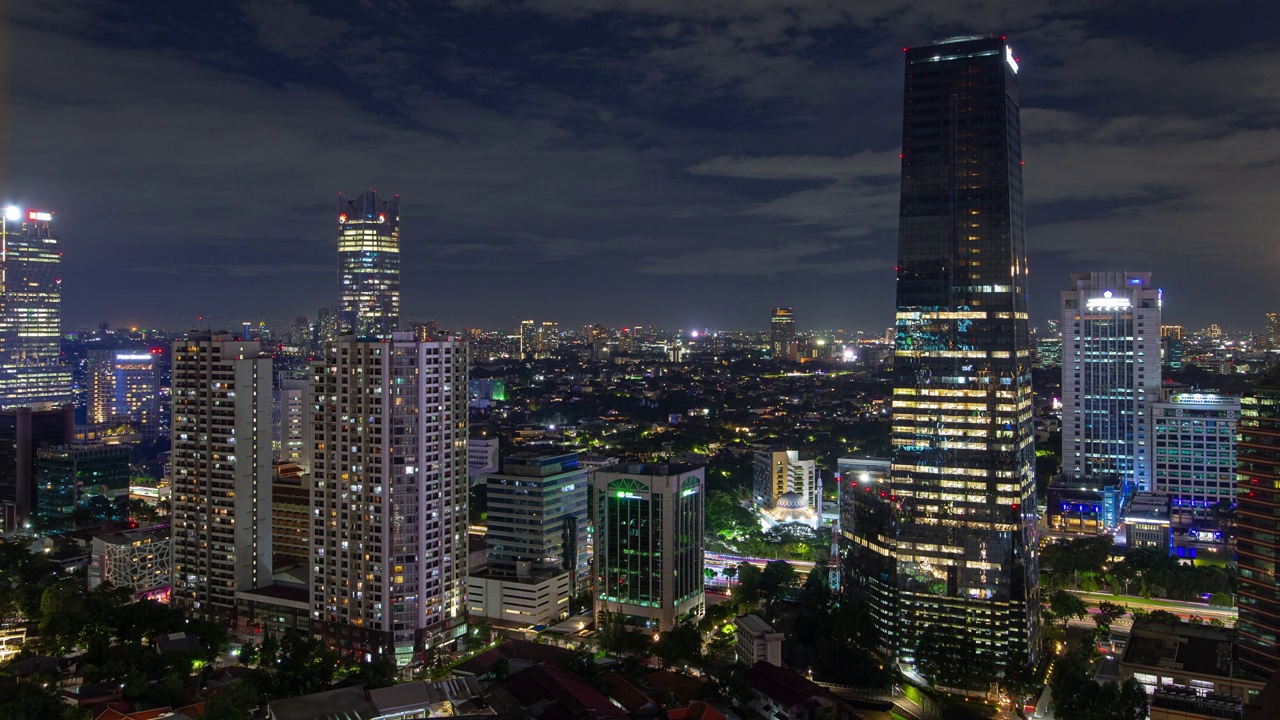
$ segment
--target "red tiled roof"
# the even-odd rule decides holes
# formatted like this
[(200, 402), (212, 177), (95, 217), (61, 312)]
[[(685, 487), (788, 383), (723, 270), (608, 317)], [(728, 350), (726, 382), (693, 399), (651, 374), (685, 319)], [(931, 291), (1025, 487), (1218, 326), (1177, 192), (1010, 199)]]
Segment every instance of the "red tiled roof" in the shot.
[(96, 716), (94, 720), (128, 720), (128, 716), (120, 711), (108, 707)]
[(668, 710), (668, 720), (726, 720), (725, 716), (713, 706), (704, 701), (694, 701), (686, 707)]
[(536, 718), (540, 720), (586, 720), (598, 718), (614, 718), (626, 720), (627, 714), (603, 695), (572, 672), (552, 666), (537, 665), (509, 676), (504, 683), (508, 690), (526, 707), (540, 705)]
[(172, 707), (166, 707), (134, 712), (126, 716), (130, 720), (159, 720), (159, 718), (165, 717), (173, 714)]
[(489, 671), (501, 659), (511, 660), (517, 659), (536, 664), (552, 664), (558, 662), (571, 652), (566, 649), (525, 640), (508, 640), (494, 649), (484, 652), (457, 666), (457, 670), (478, 675), (482, 675)]
[(196, 703), (177, 708), (174, 712), (177, 714), (183, 714), (193, 718), (199, 718), (205, 713), (206, 707), (206, 702), (198, 702)]
[(639, 688), (628, 678), (614, 671), (606, 671), (599, 676), (606, 686), (610, 696), (620, 704), (629, 712), (635, 714), (648, 707), (658, 707), (657, 703)]
[(828, 692), (805, 678), (790, 670), (776, 666), (761, 660), (747, 670), (747, 679), (752, 688), (758, 690), (783, 705), (789, 707), (796, 706), (813, 697), (826, 697)]

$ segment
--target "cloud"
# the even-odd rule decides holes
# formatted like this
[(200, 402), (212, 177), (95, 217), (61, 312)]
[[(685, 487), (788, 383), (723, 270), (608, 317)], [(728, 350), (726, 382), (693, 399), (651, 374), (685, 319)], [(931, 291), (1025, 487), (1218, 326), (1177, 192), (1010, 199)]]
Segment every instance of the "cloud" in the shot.
[(640, 272), (656, 275), (691, 275), (700, 276), (729, 275), (770, 277), (781, 274), (801, 272), (827, 274), (859, 273), (885, 269), (891, 266), (887, 261), (875, 258), (843, 258), (845, 247), (835, 242), (817, 241), (786, 241), (765, 247), (736, 247), (716, 248), (685, 253), (670, 257), (651, 258), (639, 268)]
[(818, 156), (771, 156), (767, 157), (723, 156), (716, 157), (689, 168), (688, 172), (697, 175), (710, 175), (728, 177), (773, 180), (851, 180), (865, 178), (881, 178), (895, 176), (900, 172), (901, 160), (897, 152), (878, 152), (867, 150), (852, 156), (844, 157)]

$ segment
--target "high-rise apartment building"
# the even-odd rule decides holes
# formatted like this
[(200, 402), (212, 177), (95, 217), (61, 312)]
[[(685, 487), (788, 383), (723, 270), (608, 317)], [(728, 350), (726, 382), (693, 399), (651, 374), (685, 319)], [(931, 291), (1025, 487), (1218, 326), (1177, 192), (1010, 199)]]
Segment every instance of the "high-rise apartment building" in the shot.
[(770, 352), (773, 359), (797, 361), (799, 353), (794, 312), (794, 308), (782, 307), (776, 307), (771, 310), (770, 333)]
[(488, 516), (486, 543), (488, 572), (518, 575), (571, 572), (577, 582), (586, 582), (590, 572), (587, 553), (588, 515), (588, 471), (580, 466), (577, 452), (549, 453), (523, 452), (503, 458), (501, 472), (489, 474), (486, 479)]
[(520, 355), (522, 359), (530, 359), (534, 357), (538, 350), (538, 337), (537, 328), (534, 320), (530, 319), (521, 321), (519, 333), (520, 347)]
[(226, 621), (234, 617), (236, 591), (253, 589), (271, 579), (271, 495), (272, 461), (271, 437), (272, 359), (261, 354), (258, 341), (244, 341), (226, 333), (193, 333), (173, 343), (172, 378), (172, 506), (174, 602), (194, 616)]
[(121, 423), (131, 423), (141, 430), (153, 430), (159, 421), (158, 392), (159, 383), (157, 354), (146, 350), (124, 350), (114, 352), (109, 360), (98, 361), (89, 369), (88, 416), (91, 423), (102, 425)]
[(51, 407), (72, 402), (71, 371), (61, 365), (61, 252), (58, 239), (53, 232), (53, 213), (28, 209), (24, 214), (18, 207), (8, 206), (0, 214), (0, 407), (38, 406)]
[(1261, 344), (1264, 349), (1280, 350), (1280, 313), (1271, 312), (1265, 314), (1265, 329), (1263, 339)]
[(821, 512), (821, 485), (814, 460), (801, 460), (798, 451), (779, 446), (754, 454), (754, 492), (756, 503), (764, 509), (774, 508), (779, 498), (788, 493), (799, 495), (805, 506)]
[(911, 663), (926, 637), (948, 637), (957, 662), (976, 662), (997, 670), (1037, 655), (1039, 631), (1031, 371), (1019, 116), (1018, 62), (1007, 44), (998, 37), (961, 37), (907, 50), (892, 415), (892, 474), (886, 495), (896, 515), (892, 575), (882, 586), (897, 592), (894, 627), (879, 629), (898, 660)]
[(363, 337), (386, 337), (399, 330), (400, 312), (400, 237), (399, 194), (388, 201), (380, 198), (371, 190), (352, 200), (346, 200), (340, 193), (338, 206), (339, 304), (338, 319), (343, 331)]
[(279, 381), (279, 405), (277, 418), (278, 430), (275, 434), (279, 439), (277, 458), (279, 462), (297, 464), (305, 471), (310, 471), (312, 444), (310, 440), (312, 429), (305, 416), (311, 405), (311, 382), (309, 377), (281, 377)]
[(1150, 272), (1094, 272), (1071, 274), (1071, 289), (1061, 294), (1063, 315), (1062, 410), (1063, 472), (1075, 478), (1115, 475), (1123, 480), (1127, 493), (1151, 491), (1151, 438), (1149, 418), (1161, 384), (1161, 291), (1153, 286)]
[(402, 666), (410, 662), (417, 651), (446, 644), (465, 632), (464, 600), (467, 572), (467, 409), (468, 343), (454, 340), (416, 342), (410, 333), (395, 333), (381, 343), (347, 335), (326, 348), (324, 358), (312, 364), (314, 448), (312, 462), (312, 617), (314, 630), (340, 651), (392, 657)]
[(1238, 444), (1237, 533), (1239, 662), (1249, 670), (1269, 677), (1280, 669), (1280, 576), (1277, 572), (1277, 559), (1280, 555), (1280, 364), (1269, 369), (1248, 394), (1242, 396)]
[(1152, 408), (1153, 458), (1153, 489), (1155, 493), (1170, 498), (1172, 522), (1176, 528), (1216, 529), (1214, 508), (1221, 502), (1228, 507), (1234, 503), (1236, 494), (1237, 428), (1241, 410), (1241, 398), (1215, 393), (1170, 388), (1161, 390), (1161, 398)]
[(662, 633), (685, 619), (698, 620), (705, 612), (703, 537), (705, 519), (704, 468), (685, 465), (650, 465), (638, 464), (597, 469), (592, 479), (592, 490), (595, 495), (595, 542), (593, 568), (596, 583), (595, 613), (598, 625), (608, 613), (631, 625)]

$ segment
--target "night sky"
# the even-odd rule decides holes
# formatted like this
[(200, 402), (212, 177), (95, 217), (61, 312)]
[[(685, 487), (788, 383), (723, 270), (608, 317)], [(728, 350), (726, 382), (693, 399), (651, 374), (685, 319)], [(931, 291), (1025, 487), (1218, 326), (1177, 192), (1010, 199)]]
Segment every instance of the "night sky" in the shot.
[(795, 305), (800, 328), (882, 329), (892, 323), (904, 47), (963, 33), (1006, 33), (1019, 58), (1034, 325), (1054, 315), (1069, 271), (1150, 269), (1165, 292), (1165, 322), (1257, 329), (1265, 311), (1280, 309), (1280, 12), (1274, 2), (1016, 0), (1009, 2), (838, 0), (392, 0), (209, 2), (158, 0), (11, 0), (8, 4), (6, 118), (0, 194), (26, 208), (54, 209), (64, 246), (64, 323), (191, 327), (200, 313), (229, 328), (245, 320), (280, 322), (336, 302), (336, 193), (358, 194), (368, 187), (402, 196), (403, 298), (406, 318), (437, 318), (447, 326), (513, 327), (519, 319), (733, 329), (765, 328), (771, 305)]

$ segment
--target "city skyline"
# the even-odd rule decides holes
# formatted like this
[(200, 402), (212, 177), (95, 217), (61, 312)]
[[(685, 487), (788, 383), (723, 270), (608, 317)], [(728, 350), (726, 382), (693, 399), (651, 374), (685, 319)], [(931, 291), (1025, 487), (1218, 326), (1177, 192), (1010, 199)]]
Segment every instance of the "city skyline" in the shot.
[[(1190, 24), (1182, 10), (1055, 10), (1015, 3), (972, 14), (942, 3), (896, 12), (858, 8), (841, 15), (802, 1), (789, 16), (770, 5), (692, 7), (619, 0), (603, 15), (549, 0), (513, 12), (484, 3), (355, 20), (324, 4), (264, 3), (215, 11), (148, 12), (144, 6), (105, 3), (10, 7), (9, 43), (28, 68), (11, 79), (4, 200), (57, 211), (66, 249), (66, 323), (189, 326), (198, 315), (290, 317), (328, 304), (334, 275), (330, 203), (335, 191), (366, 186), (404, 194), (404, 317), (432, 316), (452, 325), (508, 326), (530, 314), (563, 322), (748, 328), (771, 306), (796, 306), (807, 326), (875, 330), (891, 318), (900, 49), (960, 32), (998, 29), (1017, 39), (1023, 72), (1036, 79), (1025, 112), (1032, 319), (1050, 317), (1066, 273), (1144, 266), (1162, 280), (1171, 321), (1194, 327), (1228, 319), (1256, 328), (1272, 299), (1263, 280), (1279, 261), (1266, 245), (1278, 221), (1262, 193), (1274, 184), (1278, 135), (1264, 122), (1278, 98), (1260, 71), (1278, 51), (1256, 18), (1244, 23), (1231, 7)], [(553, 286), (531, 301), (519, 284), (531, 273), (570, 273), (578, 282)], [(659, 282), (675, 291), (651, 296), (641, 319), (624, 299)], [(583, 290), (599, 297), (589, 316), (575, 304)], [(1259, 317), (1232, 318), (1235, 307), (1258, 307)]]

